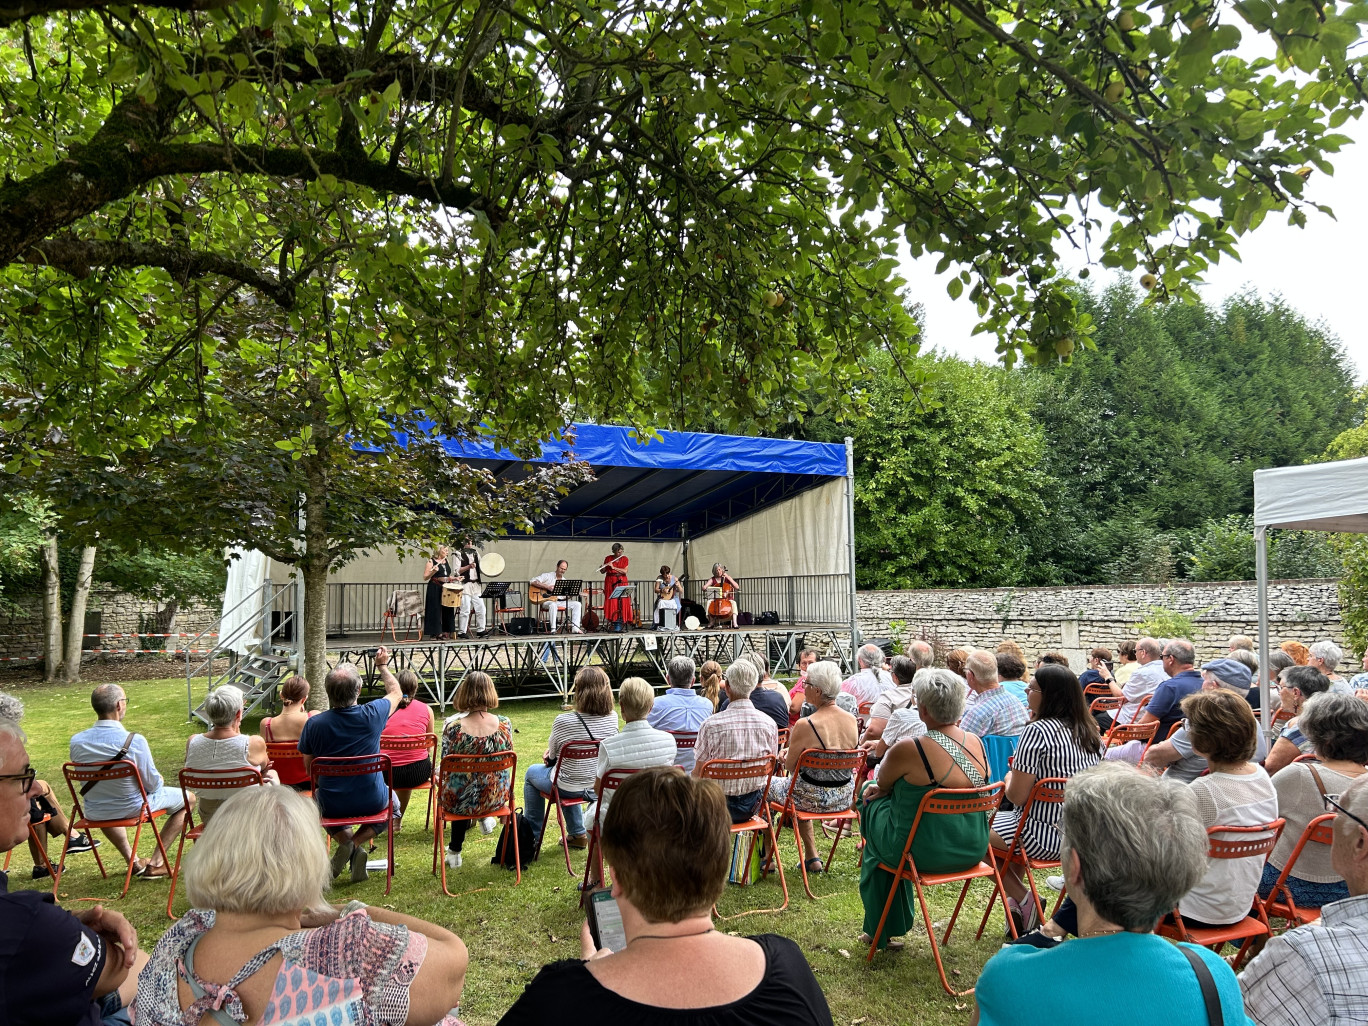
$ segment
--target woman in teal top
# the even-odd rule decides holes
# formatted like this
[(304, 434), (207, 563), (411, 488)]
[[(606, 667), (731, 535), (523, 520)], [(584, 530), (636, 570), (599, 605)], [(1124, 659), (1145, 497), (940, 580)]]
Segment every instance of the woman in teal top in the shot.
[(1167, 1026), (1206, 1026), (1208, 1020), (1199, 973), (1209, 977), (1219, 1000), (1225, 1026), (1255, 1026), (1245, 1013), (1240, 987), (1232, 969), (1216, 953), (1192, 944), (1176, 944), (1153, 934), (1154, 924), (1206, 875), (1207, 836), (1190, 789), (1174, 781), (1151, 778), (1125, 762), (1104, 762), (1069, 779), (1059, 825), (1063, 836), (1062, 871), (1080, 917), (1078, 938), (1056, 942), (1036, 931), (1006, 946), (989, 960), (976, 984), (973, 1023), (988, 1026), (1043, 1026), (1104, 1021), (1110, 1026), (1152, 1026), (1158, 1013)]
[[(902, 739), (891, 747), (879, 765), (876, 782), (865, 788), (860, 805), (862, 836), (865, 842), (859, 887), (865, 915), (862, 944), (869, 944), (887, 901), (893, 875), (878, 868), (879, 863), (897, 865), (923, 796), (937, 787), (960, 788), (983, 787), (987, 776), (987, 760), (980, 739), (956, 726), (965, 708), (967, 686), (961, 677), (942, 668), (926, 676), (916, 687), (917, 712), (927, 727), (926, 736)], [(989, 842), (989, 819), (981, 814), (931, 817), (922, 821), (910, 852), (920, 872), (953, 872), (971, 868), (985, 857)], [(910, 883), (902, 881), (879, 939), (879, 947), (901, 948), (900, 938), (914, 923), (914, 890)]]

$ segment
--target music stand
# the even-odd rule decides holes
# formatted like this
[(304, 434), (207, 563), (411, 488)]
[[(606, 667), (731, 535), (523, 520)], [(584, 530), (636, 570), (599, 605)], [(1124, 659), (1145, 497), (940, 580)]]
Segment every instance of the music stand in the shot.
[(634, 590), (633, 586), (629, 585), (617, 585), (612, 594), (608, 596), (608, 600), (619, 600), (632, 594)]
[(484, 589), (480, 597), (482, 601), (485, 599), (498, 600), (498, 606), (493, 609), (495, 622), (495, 631), (506, 635), (508, 633), (506, 625), (501, 618), (502, 610), (506, 603), (506, 594), (510, 586), (510, 582), (490, 582), (485, 584)]
[(564, 617), (558, 630), (562, 629), (569, 630), (570, 620), (568, 605), (568, 599), (573, 598), (578, 600), (583, 589), (583, 580), (560, 579), (556, 584), (549, 595), (553, 598), (567, 600)]

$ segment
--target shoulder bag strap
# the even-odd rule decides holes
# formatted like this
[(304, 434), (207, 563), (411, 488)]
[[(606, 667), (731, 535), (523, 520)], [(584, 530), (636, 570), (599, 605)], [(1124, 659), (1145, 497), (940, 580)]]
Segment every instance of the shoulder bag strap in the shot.
[(597, 737), (592, 732), (588, 726), (582, 715), (577, 712), (574, 713), (591, 740), (598, 741)]
[(1305, 763), (1313, 778), (1323, 800), (1327, 794), (1321, 775), (1315, 765), (1311, 763)]
[[(115, 762), (121, 761), (125, 759), (137, 734), (130, 732), (126, 737), (124, 744), (112, 758), (106, 761)], [(80, 796), (84, 797), (100, 781), (92, 780), (83, 784), (79, 791)]]
[(1197, 977), (1200, 986), (1207, 1019), (1209, 1026), (1224, 1026), (1224, 1022), (1220, 999), (1212, 973), (1200, 955), (1190, 948), (1182, 944), (1177, 944), (1178, 948), (1187, 959)]

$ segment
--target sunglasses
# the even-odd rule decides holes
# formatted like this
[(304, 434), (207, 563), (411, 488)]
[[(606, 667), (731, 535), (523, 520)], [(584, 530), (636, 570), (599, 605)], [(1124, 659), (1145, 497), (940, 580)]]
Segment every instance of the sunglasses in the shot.
[(1366, 822), (1343, 807), (1338, 800), (1340, 795), (1323, 794), (1323, 804), (1327, 812), (1334, 811), (1342, 814), (1353, 820), (1367, 831), (1368, 829), (1368, 822)]

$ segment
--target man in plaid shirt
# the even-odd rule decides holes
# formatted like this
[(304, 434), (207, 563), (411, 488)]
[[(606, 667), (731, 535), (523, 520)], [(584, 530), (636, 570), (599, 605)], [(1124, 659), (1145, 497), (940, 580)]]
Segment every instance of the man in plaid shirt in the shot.
[(1347, 882), (1351, 897), (1323, 905), (1321, 919), (1273, 938), (1240, 976), (1248, 1014), (1261, 1026), (1295, 1026), (1368, 1023), (1368, 786), (1361, 775), (1340, 795), (1326, 796), (1327, 811), (1337, 812), (1333, 833), (1332, 866)]
[[(694, 776), (701, 776), (704, 763), (715, 759), (748, 759), (775, 754), (777, 750), (777, 728), (773, 719), (756, 709), (749, 697), (758, 682), (758, 673), (753, 663), (743, 659), (731, 664), (724, 674), (724, 685), (731, 700), (727, 708), (707, 718), (698, 728), (695, 750)], [(743, 822), (753, 815), (765, 784), (765, 777), (718, 781), (726, 797), (733, 822)]]

